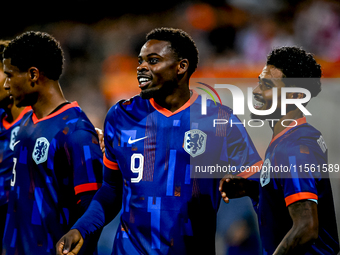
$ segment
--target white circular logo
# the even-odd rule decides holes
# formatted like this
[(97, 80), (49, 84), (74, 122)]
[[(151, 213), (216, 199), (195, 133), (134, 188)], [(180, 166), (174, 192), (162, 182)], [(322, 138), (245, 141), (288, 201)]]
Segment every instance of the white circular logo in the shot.
[(42, 137), (41, 137), (37, 139), (33, 150), (32, 157), (36, 163), (37, 164), (39, 164), (44, 162), (47, 160), (49, 145), (50, 145), (48, 140), (46, 138)]

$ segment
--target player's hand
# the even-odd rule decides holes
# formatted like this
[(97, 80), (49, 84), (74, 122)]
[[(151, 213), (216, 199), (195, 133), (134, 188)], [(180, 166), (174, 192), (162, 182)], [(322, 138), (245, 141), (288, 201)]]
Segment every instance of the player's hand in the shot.
[(239, 198), (244, 196), (248, 194), (246, 194), (247, 179), (230, 174), (226, 174), (220, 181), (219, 190), (223, 199), (224, 202), (229, 203), (229, 200), (233, 198)]
[(84, 241), (80, 233), (77, 229), (72, 229), (61, 238), (56, 245), (56, 254), (59, 255), (63, 255), (67, 254), (70, 255), (74, 255), (78, 254), (78, 253), (84, 242)]
[(104, 137), (103, 131), (101, 129), (97, 128), (94, 129), (96, 130), (99, 140), (100, 147), (102, 151), (102, 153), (105, 153)]

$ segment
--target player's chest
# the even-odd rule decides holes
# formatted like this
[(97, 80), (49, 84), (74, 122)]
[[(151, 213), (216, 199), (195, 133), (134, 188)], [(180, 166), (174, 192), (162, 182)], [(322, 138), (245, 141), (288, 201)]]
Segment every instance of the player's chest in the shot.
[[(35, 124), (29, 122), (26, 126), (22, 126), (17, 135), (15, 143), (14, 142), (15, 155), (20, 154), (22, 158), (24, 154), (30, 155), (32, 159), (38, 164), (43, 163), (47, 158), (49, 151), (54, 149), (55, 151), (57, 140), (62, 132), (64, 127), (59, 124), (52, 123), (48, 121), (44, 122)], [(65, 133), (66, 133), (66, 128)]]
[(218, 135), (215, 130), (207, 126), (203, 123), (191, 122), (190, 119), (176, 118), (172, 118), (165, 121), (160, 119), (149, 120), (143, 123), (137, 123), (134, 125), (126, 125), (115, 128), (114, 138), (112, 140), (112, 146), (117, 159), (125, 159), (129, 158), (134, 154), (157, 154), (158, 158), (168, 156), (172, 153), (178, 156), (191, 158), (204, 157), (210, 151), (216, 151), (220, 146), (221, 148), (225, 138)]

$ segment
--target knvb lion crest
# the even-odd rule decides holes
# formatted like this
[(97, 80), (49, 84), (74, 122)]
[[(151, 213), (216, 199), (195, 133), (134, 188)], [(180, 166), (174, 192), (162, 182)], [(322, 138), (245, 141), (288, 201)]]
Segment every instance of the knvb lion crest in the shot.
[(46, 138), (42, 137), (41, 137), (37, 139), (35, 144), (32, 156), (34, 160), (37, 165), (46, 161), (48, 156), (49, 142)]
[(200, 155), (205, 152), (206, 146), (207, 135), (202, 131), (197, 129), (193, 129), (186, 132), (185, 131), (184, 142), (184, 150), (193, 157)]
[(18, 125), (17, 127), (16, 127), (11, 131), (11, 135), (10, 142), (9, 146), (12, 151), (14, 150), (14, 146), (18, 132), (20, 128)]

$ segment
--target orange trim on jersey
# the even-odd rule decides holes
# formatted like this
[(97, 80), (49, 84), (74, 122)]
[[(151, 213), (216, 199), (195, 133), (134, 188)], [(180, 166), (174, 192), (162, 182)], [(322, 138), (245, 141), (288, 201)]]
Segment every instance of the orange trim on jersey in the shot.
[(57, 111), (52, 114), (48, 115), (47, 116), (40, 119), (37, 118), (34, 112), (33, 113), (32, 119), (34, 124), (38, 124), (37, 123), (54, 117), (67, 110), (71, 108), (78, 107), (80, 106), (78, 104), (75, 100), (73, 103), (67, 104)]
[(7, 119), (7, 115), (2, 121), (3, 127), (8, 130), (10, 128), (16, 123), (21, 120), (24, 115), (29, 111), (33, 109), (29, 106), (28, 106), (24, 108), (16, 119), (16, 120), (11, 123), (10, 123), (5, 119)]
[(318, 200), (318, 196), (316, 194), (309, 192), (301, 192), (289, 196), (285, 198), (286, 205), (287, 207), (291, 204), (298, 201), (303, 200), (311, 199)]
[(74, 186), (75, 194), (76, 195), (83, 192), (92, 191), (98, 190), (102, 185), (102, 183), (89, 183), (85, 184), (82, 184), (75, 187)]
[(162, 107), (156, 103), (154, 99), (152, 98), (149, 100), (151, 105), (159, 112), (165, 116), (168, 117), (172, 116), (184, 110), (190, 106), (198, 97), (198, 93), (194, 90), (191, 90), (193, 93), (189, 100), (182, 106), (174, 112), (171, 112), (171, 111), (167, 109)]
[(274, 137), (272, 139), (270, 143), (270, 145), (277, 139), (283, 135), (289, 130), (300, 125), (307, 123), (306, 121), (306, 117), (301, 117), (303, 118), (300, 118), (296, 120), (297, 124), (296, 126), (291, 126), (286, 128)]
[(246, 179), (258, 172), (260, 172), (263, 164), (263, 161), (261, 160), (259, 161), (248, 168), (247, 168), (242, 172), (239, 174), (236, 175), (238, 176)]
[(104, 153), (103, 162), (106, 167), (111, 169), (112, 170), (119, 170), (118, 164), (109, 160), (109, 158), (108, 160), (106, 156)]

